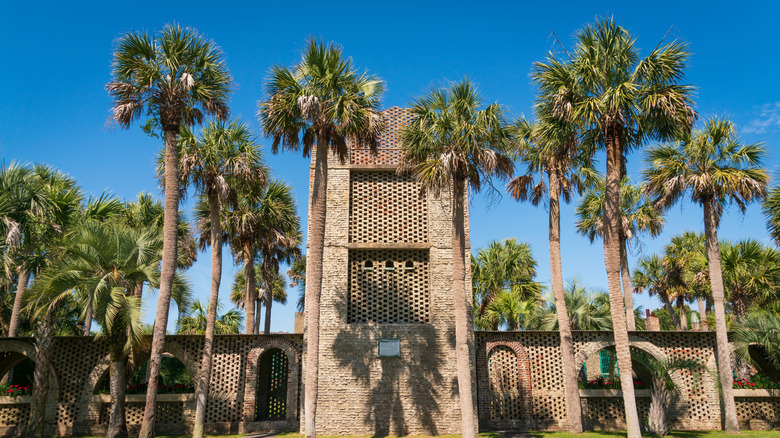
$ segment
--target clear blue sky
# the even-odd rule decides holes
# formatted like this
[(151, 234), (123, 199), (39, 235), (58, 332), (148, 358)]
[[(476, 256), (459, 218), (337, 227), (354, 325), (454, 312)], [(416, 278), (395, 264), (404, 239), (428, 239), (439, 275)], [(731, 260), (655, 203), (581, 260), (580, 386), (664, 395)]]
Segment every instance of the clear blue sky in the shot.
[[(402, 106), (434, 85), (469, 76), (488, 100), (503, 103), (513, 115), (530, 114), (535, 90), (529, 78), (530, 66), (554, 46), (553, 32), (569, 47), (576, 29), (600, 16), (611, 15), (638, 38), (638, 46), (648, 53), (666, 33), (690, 43), (692, 54), (687, 80), (698, 87), (697, 108), (703, 120), (715, 114), (731, 116), (746, 141), (764, 141), (770, 153), (766, 164), (774, 176), (778, 169), (777, 146), (780, 142), (780, 99), (777, 21), (780, 8), (775, 2), (603, 2), (399, 2), (249, 2), (242, 4), (203, 2), (0, 2), (0, 37), (5, 61), (0, 65), (0, 158), (6, 161), (44, 162), (73, 175), (90, 194), (108, 190), (127, 200), (144, 190), (161, 195), (154, 178), (153, 157), (162, 144), (144, 135), (138, 125), (124, 131), (106, 126), (111, 102), (103, 86), (110, 80), (110, 60), (115, 38), (130, 30), (154, 31), (171, 22), (196, 28), (221, 46), (238, 85), (231, 102), (232, 113), (260, 130), (255, 114), (264, 79), (271, 64), (294, 64), (306, 38), (312, 35), (339, 42), (356, 64), (383, 78), (388, 84), (383, 106)], [(516, 237), (531, 244), (539, 263), (539, 280), (549, 284), (546, 235), (547, 217), (544, 208), (516, 203), (506, 196), (491, 205), (477, 195), (471, 204), (471, 237), (474, 252), (491, 240)], [(573, 232), (573, 206), (564, 206), (562, 215), (564, 275), (582, 280), (586, 285), (607, 290), (601, 243), (591, 245)], [(276, 174), (293, 185), (302, 216), (306, 217), (308, 161), (293, 154), (271, 155), (266, 156)], [(736, 240), (750, 237), (769, 243), (760, 209), (752, 206), (744, 218), (734, 208), (727, 211), (720, 230), (721, 238)], [(685, 230), (703, 230), (702, 213), (698, 206), (686, 204), (670, 212), (665, 232), (655, 240), (645, 239), (645, 253), (659, 251), (671, 236)], [(199, 299), (207, 300), (209, 280), (208, 253), (203, 253), (198, 264), (189, 271)], [(296, 291), (291, 290), (288, 306), (275, 306), (272, 331), (292, 331)], [(629, 156), (629, 169), (637, 182), (642, 164), (641, 150)], [(221, 294), (225, 305), (234, 267), (227, 262)], [(658, 303), (639, 295), (635, 303), (654, 309)], [(151, 320), (153, 309), (146, 308), (146, 320)]]

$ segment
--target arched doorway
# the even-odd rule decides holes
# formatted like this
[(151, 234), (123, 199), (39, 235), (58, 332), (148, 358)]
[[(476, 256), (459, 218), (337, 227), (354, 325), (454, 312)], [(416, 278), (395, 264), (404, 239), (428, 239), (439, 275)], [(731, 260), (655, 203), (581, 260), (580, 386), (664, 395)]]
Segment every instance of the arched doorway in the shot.
[(490, 385), (490, 415), (492, 420), (518, 420), (522, 418), (521, 409), (522, 402), (521, 398), (517, 355), (510, 347), (501, 345), (494, 348), (488, 353), (488, 370)]
[(285, 420), (287, 413), (288, 356), (281, 349), (273, 348), (263, 353), (259, 358), (256, 401), (257, 399), (255, 421), (280, 420)]

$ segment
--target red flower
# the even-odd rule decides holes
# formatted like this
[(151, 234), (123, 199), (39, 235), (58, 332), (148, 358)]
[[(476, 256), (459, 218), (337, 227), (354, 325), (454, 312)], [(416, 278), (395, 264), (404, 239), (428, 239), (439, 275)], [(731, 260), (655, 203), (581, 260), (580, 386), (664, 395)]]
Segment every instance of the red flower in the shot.
[(13, 391), (13, 389), (9, 389), (8, 388), (7, 393), (12, 393)]

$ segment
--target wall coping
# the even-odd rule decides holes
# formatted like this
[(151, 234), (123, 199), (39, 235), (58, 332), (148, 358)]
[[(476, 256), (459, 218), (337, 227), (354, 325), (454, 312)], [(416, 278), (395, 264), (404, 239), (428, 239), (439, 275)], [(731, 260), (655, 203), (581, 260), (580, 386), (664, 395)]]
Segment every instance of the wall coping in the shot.
[[(615, 398), (619, 397), (622, 398), (623, 396), (622, 390), (618, 389), (580, 389), (579, 392), (581, 398)], [(650, 389), (635, 389), (635, 397), (640, 397), (645, 398), (651, 396)]]
[(734, 397), (759, 397), (780, 398), (780, 390), (764, 389), (734, 389), (733, 391)]
[[(196, 394), (192, 393), (181, 393), (177, 394), (158, 394), (156, 398), (157, 402), (191, 402), (196, 400)], [(141, 402), (145, 403), (146, 399), (146, 394), (126, 394), (125, 401), (128, 402), (137, 403)], [(111, 403), (111, 394), (96, 394), (91, 397), (93, 402)]]
[(32, 399), (32, 395), (26, 395), (22, 396), (14, 396), (16, 397), (8, 396), (0, 396), (0, 405), (19, 404), (30, 404)]

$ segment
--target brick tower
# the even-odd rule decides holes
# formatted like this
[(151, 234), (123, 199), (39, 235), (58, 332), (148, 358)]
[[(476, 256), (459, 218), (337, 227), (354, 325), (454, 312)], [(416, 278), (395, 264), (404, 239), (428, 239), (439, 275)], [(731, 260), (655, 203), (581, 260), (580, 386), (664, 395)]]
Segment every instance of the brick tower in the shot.
[[(326, 226), (324, 245), (320, 324), (319, 391), (317, 413), (317, 433), (328, 435), (363, 435), (452, 434), (461, 432), (460, 402), (457, 389), (452, 260), (452, 229), (450, 195), (444, 192), (439, 199), (430, 194), (421, 196), (419, 184), (409, 175), (395, 173), (400, 155), (399, 130), (409, 122), (409, 114), (401, 108), (393, 107), (382, 112), (386, 125), (377, 156), (366, 149), (351, 148), (347, 163), (342, 164), (333, 156), (329, 157)], [(470, 272), (467, 268), (466, 291), (470, 290)], [(473, 331), (469, 343), (473, 365)], [(472, 365), (473, 388), (476, 393), (476, 382)]]

